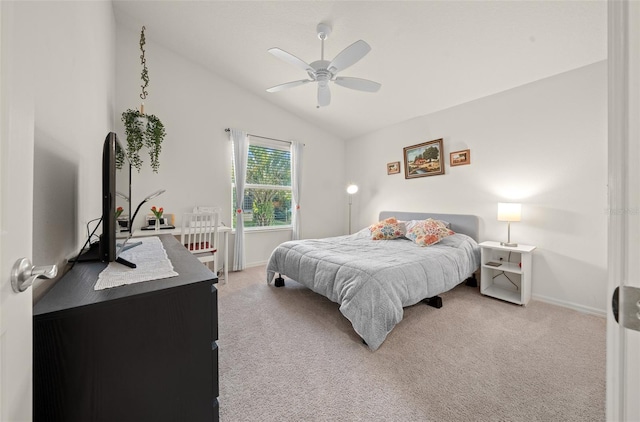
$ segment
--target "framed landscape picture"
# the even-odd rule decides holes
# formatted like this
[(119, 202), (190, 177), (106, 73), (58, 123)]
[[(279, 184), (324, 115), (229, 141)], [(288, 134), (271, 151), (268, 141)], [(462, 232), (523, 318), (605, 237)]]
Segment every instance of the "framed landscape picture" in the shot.
[(444, 166), (442, 157), (443, 145), (443, 138), (403, 148), (404, 149), (405, 179), (444, 174)]
[(468, 148), (467, 150), (463, 150), (450, 153), (450, 165), (453, 166), (465, 165), (470, 164), (470, 151)]
[(400, 162), (398, 161), (396, 162), (388, 163), (387, 166), (387, 171), (388, 175), (400, 173)]

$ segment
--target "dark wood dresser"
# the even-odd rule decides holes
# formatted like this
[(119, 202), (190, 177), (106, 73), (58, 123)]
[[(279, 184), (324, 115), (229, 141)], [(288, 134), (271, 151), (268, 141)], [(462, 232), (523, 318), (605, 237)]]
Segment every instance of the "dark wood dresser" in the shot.
[(218, 337), (216, 276), (171, 235), (161, 235), (161, 240), (178, 276), (170, 278), (139, 283), (98, 291), (93, 290), (99, 274), (105, 267), (105, 263), (78, 263), (47, 292), (35, 306), (33, 314), (33, 417), (38, 421), (218, 421)]

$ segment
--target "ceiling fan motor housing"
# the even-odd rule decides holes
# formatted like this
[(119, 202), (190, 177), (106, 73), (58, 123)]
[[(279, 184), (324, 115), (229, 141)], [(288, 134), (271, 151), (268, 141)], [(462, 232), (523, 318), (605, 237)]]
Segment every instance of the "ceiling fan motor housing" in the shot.
[(334, 75), (328, 68), (331, 62), (324, 60), (319, 60), (314, 62), (309, 65), (316, 71), (314, 72), (308, 71), (308, 74), (311, 79), (318, 81), (328, 81), (333, 79)]

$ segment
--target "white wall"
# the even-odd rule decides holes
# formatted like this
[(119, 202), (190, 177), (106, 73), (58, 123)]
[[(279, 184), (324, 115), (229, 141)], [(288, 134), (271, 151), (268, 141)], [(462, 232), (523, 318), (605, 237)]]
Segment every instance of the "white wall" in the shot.
[[(303, 237), (321, 237), (344, 234), (343, 216), (347, 209), (336, 207), (335, 203), (345, 203), (344, 186), (344, 142), (268, 103), (244, 89), (171, 51), (152, 42), (154, 28), (147, 28), (145, 52), (150, 80), (144, 112), (156, 115), (165, 124), (167, 134), (163, 144), (158, 175), (152, 172), (147, 161), (140, 173), (134, 172), (132, 192), (134, 207), (148, 194), (159, 189), (166, 189), (166, 193), (144, 205), (133, 226), (139, 227), (145, 221), (142, 217), (152, 205), (162, 206), (166, 212), (177, 214), (176, 225), (180, 222), (180, 215), (191, 210), (196, 205), (222, 206), (222, 221), (229, 225), (231, 214), (231, 146), (224, 128), (233, 127), (255, 134), (279, 139), (303, 141), (306, 145), (303, 174), (302, 229)], [(140, 103), (140, 71), (139, 30), (133, 31), (118, 25), (117, 36), (117, 115), (129, 108), (138, 108)], [(289, 231), (246, 233), (246, 263), (252, 265), (266, 262), (273, 249), (280, 243), (291, 239)], [(126, 142), (123, 125), (119, 121), (117, 133), (122, 142)]]
[[(372, 224), (381, 210), (405, 210), (479, 215), (481, 221), (480, 240), (505, 240), (507, 224), (496, 220), (497, 202), (522, 202), (522, 222), (511, 224), (511, 240), (519, 243), (537, 245), (533, 267), (533, 297), (604, 315), (606, 307), (606, 274), (607, 92), (607, 62), (595, 64), (396, 125), (347, 142), (347, 178), (359, 184), (361, 190), (354, 197), (354, 226), (358, 228)], [(444, 138), (445, 174), (406, 180), (404, 176), (403, 147)], [(449, 167), (449, 152), (471, 149), (471, 165)], [(386, 175), (386, 162), (402, 161), (402, 174)]]
[[(35, 265), (58, 264), (62, 271), (68, 258), (76, 254), (86, 239), (86, 225), (88, 221), (101, 216), (101, 172), (102, 144), (107, 133), (112, 130), (114, 118), (115, 72), (115, 23), (111, 3), (102, 1), (87, 2), (46, 1), (44, 2), (16, 2), (16, 25), (22, 27), (25, 36), (16, 42), (30, 53), (35, 63), (33, 68), (35, 132), (34, 145), (33, 260)], [(44, 291), (43, 285), (34, 292), (36, 297)]]

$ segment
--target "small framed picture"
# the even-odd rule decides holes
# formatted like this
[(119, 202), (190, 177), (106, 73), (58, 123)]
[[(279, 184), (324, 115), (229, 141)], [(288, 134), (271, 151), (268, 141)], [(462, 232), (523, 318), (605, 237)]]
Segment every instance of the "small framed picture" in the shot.
[(436, 140), (422, 143), (404, 148), (405, 179), (444, 174), (443, 152), (443, 139)]
[(400, 172), (400, 162), (399, 161), (395, 162), (389, 163), (387, 165), (387, 173), (388, 175), (401, 173)]
[(470, 151), (468, 148), (467, 150), (463, 150), (450, 153), (450, 166), (453, 166), (466, 165), (470, 164)]

